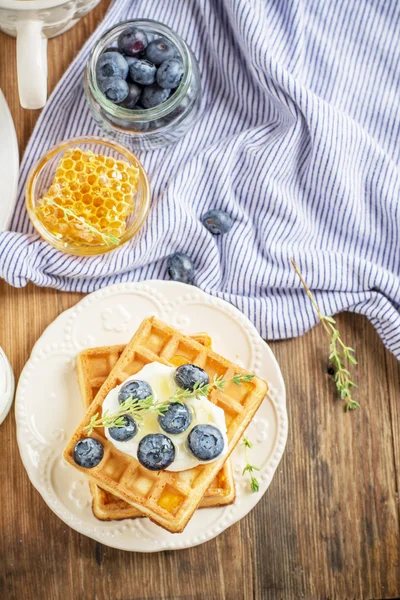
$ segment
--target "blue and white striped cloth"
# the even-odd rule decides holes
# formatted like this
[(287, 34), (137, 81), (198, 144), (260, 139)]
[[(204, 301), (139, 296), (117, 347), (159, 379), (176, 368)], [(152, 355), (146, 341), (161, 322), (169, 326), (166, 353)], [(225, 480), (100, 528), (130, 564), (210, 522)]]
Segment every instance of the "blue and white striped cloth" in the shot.
[[(99, 28), (65, 74), (42, 113), (23, 159), (19, 199), (9, 232), (0, 235), (0, 275), (14, 286), (24, 286), (28, 281), (65, 290), (90, 291), (113, 283), (167, 277), (165, 256), (175, 251), (187, 252), (196, 262), (195, 285), (236, 305), (254, 322), (263, 337), (278, 339), (302, 334), (318, 321), (291, 266), (290, 257), (295, 257), (323, 312), (331, 314), (347, 309), (368, 316), (388, 348), (400, 359), (400, 106), (400, 3), (387, 0), (183, 0), (174, 3), (163, 0), (116, 0)], [(151, 212), (141, 233), (128, 245), (101, 257), (77, 258), (56, 251), (34, 235), (24, 207), (24, 184), (31, 165), (48, 147), (65, 138), (85, 134), (101, 134), (90, 115), (82, 90), (83, 69), (97, 36), (114, 23), (134, 17), (149, 17), (168, 24), (189, 42), (201, 65), (205, 113), (189, 134), (176, 145), (140, 155), (151, 179), (154, 194)], [(213, 237), (199, 222), (199, 215), (212, 206), (226, 210), (236, 219), (233, 230), (227, 236)]]

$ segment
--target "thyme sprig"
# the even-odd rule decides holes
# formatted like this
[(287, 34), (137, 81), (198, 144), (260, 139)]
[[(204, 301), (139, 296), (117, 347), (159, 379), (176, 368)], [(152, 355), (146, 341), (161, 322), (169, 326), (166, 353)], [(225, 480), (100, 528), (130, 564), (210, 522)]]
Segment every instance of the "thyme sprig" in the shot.
[(320, 310), (312, 293), (311, 292), (293, 259), (290, 260), (307, 293), (318, 316), (330, 340), (329, 347), (329, 358), (332, 362), (335, 371), (334, 380), (341, 399), (346, 401), (345, 411), (360, 408), (360, 404), (352, 398), (352, 388), (357, 386), (351, 378), (351, 374), (349, 370), (350, 366), (358, 364), (354, 355), (356, 350), (345, 345), (336, 326), (336, 321), (330, 316), (323, 315)]
[(108, 428), (113, 427), (126, 427), (124, 416), (129, 415), (137, 421), (142, 422), (144, 415), (154, 412), (158, 415), (163, 415), (172, 403), (183, 403), (183, 400), (195, 395), (202, 396), (206, 396), (215, 389), (222, 391), (227, 383), (232, 382), (237, 385), (251, 381), (255, 376), (251, 374), (244, 375), (236, 374), (232, 378), (224, 380), (221, 375), (220, 377), (214, 376), (213, 381), (207, 384), (195, 384), (193, 390), (185, 389), (177, 389), (175, 393), (165, 402), (157, 402), (152, 395), (144, 399), (138, 399), (131, 396), (120, 405), (119, 410), (110, 414), (109, 411), (105, 411), (101, 417), (98, 412), (90, 418), (90, 422), (84, 429), (88, 431), (88, 436), (92, 433), (94, 428), (104, 427)]
[(118, 246), (119, 242), (118, 238), (112, 234), (102, 232), (82, 217), (76, 214), (73, 210), (63, 206), (59, 204), (55, 201), (51, 199), (47, 199), (48, 203), (63, 211), (65, 215), (71, 217), (75, 219), (81, 223), (89, 230), (93, 233), (98, 236), (108, 245), (113, 245)]
[(121, 428), (126, 426), (125, 416), (129, 415), (137, 421), (142, 423), (144, 415), (154, 410), (158, 414), (163, 414), (168, 407), (166, 403), (157, 405), (154, 401), (153, 396), (150, 396), (144, 399), (139, 400), (131, 396), (122, 403), (121, 402), (119, 410), (111, 414), (107, 409), (100, 417), (98, 412), (91, 417), (89, 424), (84, 429), (88, 431), (88, 436), (92, 433), (94, 428), (104, 427), (109, 428), (114, 427)]
[(242, 476), (249, 472), (250, 480), (250, 484), (252, 492), (259, 492), (259, 483), (257, 479), (254, 474), (254, 471), (259, 471), (260, 469), (251, 464), (248, 457), (248, 449), (252, 447), (252, 442), (245, 436), (243, 436), (241, 443), (244, 447), (245, 456), (246, 464), (242, 472)]

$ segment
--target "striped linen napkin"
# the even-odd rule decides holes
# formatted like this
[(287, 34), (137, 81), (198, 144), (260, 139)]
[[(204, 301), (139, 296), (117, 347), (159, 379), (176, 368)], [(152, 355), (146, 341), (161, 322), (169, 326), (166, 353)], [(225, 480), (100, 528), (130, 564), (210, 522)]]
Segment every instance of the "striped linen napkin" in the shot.
[[(18, 202), (9, 231), (0, 235), (0, 276), (16, 287), (31, 282), (60, 289), (88, 292), (113, 283), (167, 277), (165, 257), (176, 250), (190, 254), (196, 265), (195, 284), (205, 291), (232, 302), (254, 322), (263, 337), (276, 339), (300, 335), (318, 320), (289, 262), (293, 255), (325, 314), (348, 310), (366, 315), (376, 328), (386, 346), (400, 359), (400, 141), (400, 3), (364, 0), (187, 0), (179, 2), (160, 0), (116, 0), (105, 19), (66, 72), (41, 115), (23, 159)], [(90, 51), (99, 34), (117, 22), (136, 17), (154, 18), (170, 26), (188, 41), (199, 60), (202, 73), (204, 113), (188, 135), (174, 146), (139, 155), (153, 183), (153, 206), (144, 228), (132, 242), (104, 256), (82, 258), (61, 254), (35, 236), (24, 206), (24, 185), (30, 167), (46, 149), (60, 140), (79, 135), (102, 135), (91, 116), (82, 91), (83, 71)], [(228, 235), (214, 238), (201, 224), (198, 217), (207, 209), (216, 207), (229, 211), (236, 223)]]

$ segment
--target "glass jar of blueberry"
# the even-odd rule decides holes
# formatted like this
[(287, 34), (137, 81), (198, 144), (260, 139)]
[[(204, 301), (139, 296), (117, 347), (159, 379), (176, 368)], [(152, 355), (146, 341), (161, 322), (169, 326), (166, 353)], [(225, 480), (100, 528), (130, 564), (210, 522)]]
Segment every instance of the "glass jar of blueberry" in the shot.
[(143, 19), (120, 23), (107, 31), (97, 42), (90, 56), (85, 73), (85, 94), (96, 121), (109, 135), (135, 150), (148, 150), (175, 142), (187, 132), (199, 114), (201, 90), (200, 73), (196, 58), (186, 42), (168, 27), (156, 21)]

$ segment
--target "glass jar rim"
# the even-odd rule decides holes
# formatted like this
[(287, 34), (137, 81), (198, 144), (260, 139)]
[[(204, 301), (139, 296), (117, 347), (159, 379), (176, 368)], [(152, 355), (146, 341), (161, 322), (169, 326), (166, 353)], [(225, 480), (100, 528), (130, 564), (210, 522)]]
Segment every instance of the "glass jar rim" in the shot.
[[(116, 24), (110, 28), (99, 38), (90, 54), (86, 68), (88, 85), (90, 92), (103, 110), (112, 116), (134, 122), (152, 121), (164, 117), (177, 108), (187, 93), (191, 82), (191, 67), (190, 52), (188, 46), (184, 40), (169, 27), (155, 20), (149, 19), (133, 19)], [(180, 84), (174, 94), (163, 103), (153, 108), (140, 110), (129, 109), (116, 105), (102, 93), (97, 83), (96, 72), (97, 60), (103, 52), (116, 38), (116, 33), (132, 25), (149, 29), (164, 37), (176, 46), (182, 57), (184, 68), (184, 74)]]

